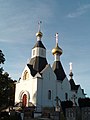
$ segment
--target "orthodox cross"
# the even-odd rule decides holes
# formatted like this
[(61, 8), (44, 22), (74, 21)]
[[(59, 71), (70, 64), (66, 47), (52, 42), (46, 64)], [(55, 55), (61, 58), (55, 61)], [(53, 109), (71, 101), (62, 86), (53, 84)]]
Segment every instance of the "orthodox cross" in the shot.
[(56, 46), (58, 43), (58, 33), (55, 34), (56, 40)]
[(41, 29), (41, 26), (40, 26), (42, 23), (42, 21), (39, 21), (38, 24), (38, 31), (42, 30)]

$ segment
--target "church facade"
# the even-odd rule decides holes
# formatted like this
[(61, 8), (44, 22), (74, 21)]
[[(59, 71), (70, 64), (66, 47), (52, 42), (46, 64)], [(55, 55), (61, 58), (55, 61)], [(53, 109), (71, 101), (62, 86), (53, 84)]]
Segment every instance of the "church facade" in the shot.
[(22, 103), (22, 105), (27, 107), (33, 105), (36, 107), (36, 111), (42, 111), (42, 108), (45, 107), (54, 107), (56, 106), (56, 102), (55, 100), (57, 96), (60, 101), (72, 100), (70, 101), (72, 101), (78, 105), (78, 98), (85, 98), (84, 90), (82, 89), (80, 85), (76, 85), (73, 79), (72, 66), (71, 64), (70, 67), (70, 79), (69, 81), (66, 75), (61, 62), (60, 57), (62, 53), (62, 49), (59, 47), (58, 42), (58, 33), (56, 33), (56, 45), (54, 49), (52, 51), (53, 56), (54, 54), (55, 59), (52, 66), (49, 64), (48, 64), (46, 56), (46, 49), (41, 40), (41, 39), (43, 35), (41, 31), (40, 32), (40, 28), (36, 34), (37, 39), (36, 43), (32, 49), (32, 55), (28, 64), (27, 63), (22, 73), (21, 78), (18, 82), (17, 80), (15, 91), (15, 104), (20, 103)]

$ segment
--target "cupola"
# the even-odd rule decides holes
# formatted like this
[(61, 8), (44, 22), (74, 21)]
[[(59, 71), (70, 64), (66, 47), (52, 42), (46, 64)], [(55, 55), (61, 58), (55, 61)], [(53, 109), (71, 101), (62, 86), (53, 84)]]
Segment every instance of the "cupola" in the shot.
[(60, 56), (62, 53), (63, 52), (61, 48), (59, 47), (58, 42), (58, 34), (57, 32), (55, 36), (56, 38), (56, 45), (54, 49), (52, 50), (52, 54), (53, 54), (55, 58), (52, 68), (55, 74), (56, 74), (57, 80), (62, 81), (63, 81), (66, 76), (66, 75), (63, 68), (60, 60)]
[(56, 35), (56, 47), (52, 49), (52, 54), (55, 55), (53, 54), (57, 54), (61, 55), (63, 51), (62, 50), (58, 45), (58, 33), (56, 33), (55, 37)]
[(60, 56), (62, 53), (63, 52), (61, 48), (59, 47), (58, 42), (58, 34), (57, 32), (55, 36), (56, 38), (56, 44), (55, 48), (52, 49), (52, 53), (55, 57), (55, 61), (59, 61), (60, 60)]

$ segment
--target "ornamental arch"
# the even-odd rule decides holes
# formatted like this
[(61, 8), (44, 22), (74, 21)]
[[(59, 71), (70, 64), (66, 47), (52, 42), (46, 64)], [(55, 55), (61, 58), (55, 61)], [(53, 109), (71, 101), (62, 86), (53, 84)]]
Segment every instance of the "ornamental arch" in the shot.
[(22, 104), (22, 106), (27, 107), (28, 107), (30, 99), (30, 95), (28, 91), (21, 91), (19, 97), (19, 99)]

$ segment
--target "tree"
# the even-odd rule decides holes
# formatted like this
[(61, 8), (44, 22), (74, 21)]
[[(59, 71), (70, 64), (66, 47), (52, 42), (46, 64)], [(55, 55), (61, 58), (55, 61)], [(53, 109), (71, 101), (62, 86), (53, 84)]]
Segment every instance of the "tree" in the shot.
[(4, 72), (3, 67), (2, 69), (1, 64), (4, 64), (5, 60), (4, 54), (3, 54), (1, 50), (0, 51), (0, 107), (4, 105), (6, 106), (11, 105), (13, 105), (14, 95), (14, 81), (10, 78), (8, 73), (6, 72)]
[(4, 55), (0, 49), (0, 64), (4, 64), (5, 60)]
[(0, 75), (1, 75), (3, 71), (3, 67), (2, 69), (1, 64), (4, 64), (5, 60), (4, 55), (0, 49)]
[(0, 81), (0, 105), (4, 104), (4, 105), (8, 106), (9, 105), (13, 105), (14, 100), (13, 102), (14, 98), (14, 81), (10, 78), (8, 73), (6, 71), (3, 75), (2, 73), (2, 77)]

